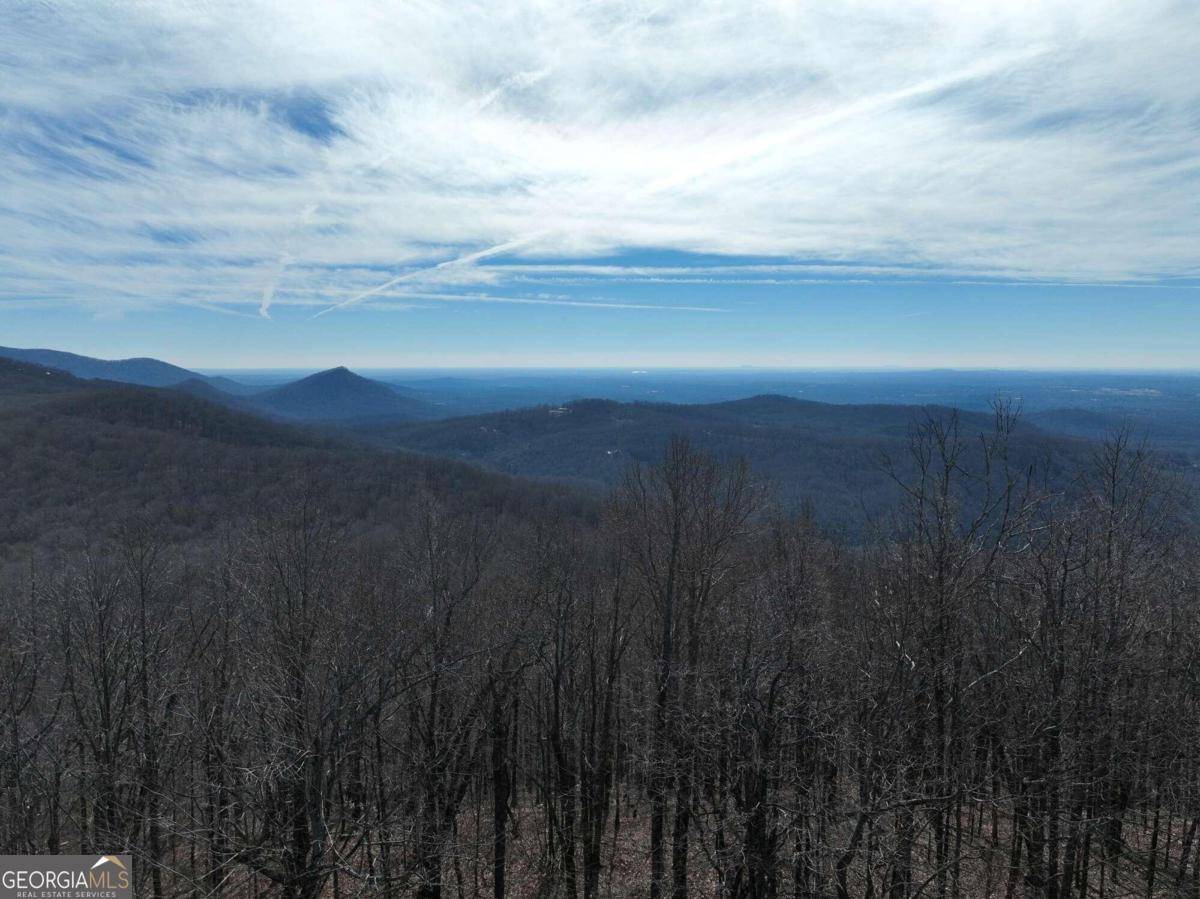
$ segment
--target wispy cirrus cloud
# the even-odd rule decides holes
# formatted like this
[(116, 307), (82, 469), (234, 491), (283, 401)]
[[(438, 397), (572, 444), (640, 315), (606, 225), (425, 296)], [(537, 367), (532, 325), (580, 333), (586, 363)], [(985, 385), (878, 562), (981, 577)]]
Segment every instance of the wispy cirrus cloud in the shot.
[[(267, 317), (280, 307), (301, 307), (305, 314), (361, 303), (442, 294), (451, 302), (520, 299), (523, 283), (619, 284), (640, 279), (702, 280), (973, 278), (1091, 284), (1164, 282), (1200, 277), (1200, 84), (1192, 73), (1200, 51), (1200, 13), (1189, 4), (1086, 2), (999, 5), (877, 2), (754, 5), (723, 2), (396, 5), (372, 0), (113, 4), (81, 1), (19, 7), (0, 38), (0, 303), (51, 303), (134, 310), (174, 302)], [(677, 265), (639, 266), (620, 257), (646, 247), (676, 255)], [(655, 307), (616, 296), (578, 301), (621, 308)]]

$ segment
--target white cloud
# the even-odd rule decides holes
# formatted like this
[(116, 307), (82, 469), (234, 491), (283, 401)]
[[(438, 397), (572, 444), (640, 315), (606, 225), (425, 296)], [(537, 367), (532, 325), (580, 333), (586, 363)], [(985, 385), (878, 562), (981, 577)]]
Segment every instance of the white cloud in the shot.
[[(349, 303), (441, 290), (460, 298), (501, 292), (532, 277), (570, 284), (580, 271), (496, 264), (492, 250), (574, 263), (635, 248), (826, 261), (802, 277), (976, 277), (1092, 283), (1194, 278), (1200, 275), (1200, 78), (1200, 11), (1176, 2), (922, 3), (539, 2), (489, 3), (274, 2), (110, 3), (83, 1), (22, 8), (0, 36), (0, 302), (62, 302), (133, 309), (177, 301), (265, 315), (275, 306)], [(659, 278), (747, 278), (746, 272), (707, 265)], [(593, 265), (589, 280), (640, 278), (637, 269)]]

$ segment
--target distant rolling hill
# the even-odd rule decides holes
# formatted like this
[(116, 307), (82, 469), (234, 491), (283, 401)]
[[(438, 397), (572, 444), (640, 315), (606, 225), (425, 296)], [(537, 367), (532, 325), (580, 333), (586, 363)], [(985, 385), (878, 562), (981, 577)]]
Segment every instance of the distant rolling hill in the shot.
[(313, 422), (344, 422), (374, 420), (397, 421), (424, 420), (434, 416), (435, 410), (427, 403), (407, 395), (385, 384), (358, 375), (343, 367), (337, 367), (255, 395), (246, 401), (249, 407), (271, 416), (291, 420)]
[[(949, 416), (952, 409), (889, 405), (835, 405), (767, 395), (706, 405), (649, 404), (594, 400), (430, 422), (361, 426), (354, 431), (374, 444), (477, 462), (505, 473), (553, 478), (595, 488), (613, 485), (631, 462), (657, 462), (667, 440), (675, 434), (688, 436), (696, 445), (725, 457), (744, 456), (754, 471), (769, 482), (786, 506), (811, 503), (825, 523), (858, 528), (864, 517), (894, 505), (900, 492), (884, 467), (889, 458), (902, 473), (912, 473), (907, 441), (914, 422), (924, 415)], [(1051, 434), (1031, 425), (1022, 425), (1013, 437), (1013, 463), (1023, 468), (1054, 456), (1047, 476), (1062, 482), (1069, 468), (1086, 458), (1093, 444), (1076, 438)], [(989, 431), (994, 419), (987, 414), (959, 412), (960, 431), (968, 442)]]
[(153, 387), (170, 387), (189, 380), (202, 381), (223, 392), (236, 395), (251, 393), (254, 389), (226, 378), (205, 376), (181, 367), (152, 358), (135, 358), (119, 360), (105, 360), (49, 349), (25, 349), (0, 347), (0, 357), (56, 369), (84, 379), (101, 379)]

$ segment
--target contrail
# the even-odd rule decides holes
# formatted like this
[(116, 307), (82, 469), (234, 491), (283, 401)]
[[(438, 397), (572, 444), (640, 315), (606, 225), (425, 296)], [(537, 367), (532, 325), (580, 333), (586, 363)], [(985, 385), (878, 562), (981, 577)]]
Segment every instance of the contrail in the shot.
[(496, 295), (477, 293), (459, 293), (455, 294), (407, 292), (402, 295), (405, 299), (415, 299), (442, 302), (471, 302), (526, 305), (544, 305), (626, 310), (630, 309), (691, 312), (727, 312), (726, 308), (707, 306), (687, 306), (617, 302), (607, 302), (599, 300), (577, 300), (559, 297), (539, 297)]
[(1042, 48), (1032, 48), (1018, 53), (1006, 54), (947, 75), (927, 79), (897, 90), (880, 93), (854, 101), (839, 109), (817, 115), (786, 128), (755, 138), (723, 155), (657, 180), (630, 196), (637, 198), (654, 195), (760, 155), (803, 138), (810, 137), (832, 125), (871, 113), (899, 102), (943, 90), (954, 85), (1005, 69), (1013, 64), (1047, 52)]
[[(873, 112), (895, 103), (936, 92), (957, 84), (1000, 71), (1016, 63), (1044, 53), (1044, 48), (1033, 48), (1018, 53), (1008, 54), (971, 66), (949, 75), (927, 79), (897, 90), (884, 92), (855, 101), (843, 107), (747, 142), (740, 147), (690, 168), (656, 180), (626, 195), (625, 201), (644, 199), (683, 185), (698, 178), (725, 169), (802, 138), (809, 137), (832, 125)], [(396, 285), (447, 268), (469, 265), (477, 261), (528, 245), (553, 231), (543, 230), (430, 266), (402, 274), (378, 286), (330, 306), (313, 316), (315, 318), (351, 305)]]
[(527, 245), (545, 236), (548, 232), (541, 231), (443, 262), (399, 275), (382, 284), (351, 297), (341, 302), (328, 307), (312, 316), (313, 320), (328, 313), (357, 303), (368, 297), (389, 289), (397, 284), (412, 280), (439, 270), (465, 265)]
[(225, 315), (248, 318), (252, 318), (256, 317), (251, 313), (223, 307), (202, 299), (186, 299), (176, 301), (182, 305), (186, 305)]
[(285, 244), (269, 282), (263, 291), (258, 313), (262, 318), (270, 319), (269, 310), (272, 304), (278, 284), (286, 268), (294, 259), (290, 251), (291, 244), (300, 225), (310, 223), (319, 208), (319, 204), (313, 203), (304, 207), (299, 216), (293, 223), (285, 238)]
[(268, 283), (263, 290), (262, 297), (258, 310), (259, 316), (265, 319), (270, 319), (269, 309), (273, 301), (277, 286), (285, 268), (292, 258), (289, 253), (285, 251), (280, 256)]
[(528, 87), (547, 77), (553, 70), (554, 66), (546, 66), (539, 69), (520, 72), (506, 78), (476, 103), (475, 111), (480, 112), (484, 110), (510, 89), (514, 87)]

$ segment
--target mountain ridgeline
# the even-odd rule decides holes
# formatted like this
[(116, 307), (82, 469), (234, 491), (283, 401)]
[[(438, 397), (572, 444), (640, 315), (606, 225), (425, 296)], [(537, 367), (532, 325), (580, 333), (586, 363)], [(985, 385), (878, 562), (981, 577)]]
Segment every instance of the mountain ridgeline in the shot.
[(226, 378), (217, 377), (211, 378), (153, 358), (134, 358), (119, 360), (105, 360), (48, 349), (24, 349), (0, 347), (0, 357), (62, 371), (83, 379), (99, 379), (155, 387), (170, 387), (190, 379), (202, 381), (225, 393), (237, 394), (251, 392), (250, 388)]
[(45, 349), (20, 349), (0, 347), (0, 358), (42, 367), (47, 370), (64, 372), (84, 380), (97, 380), (173, 389), (241, 411), (250, 412), (278, 420), (297, 422), (359, 422), (367, 420), (391, 421), (432, 418), (437, 414), (435, 407), (411, 396), (405, 390), (360, 376), (343, 367), (323, 371), (293, 382), (267, 388), (259, 388), (222, 377), (211, 377), (152, 358), (105, 360)]

